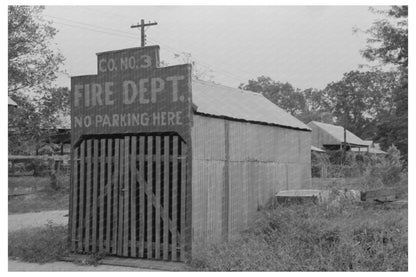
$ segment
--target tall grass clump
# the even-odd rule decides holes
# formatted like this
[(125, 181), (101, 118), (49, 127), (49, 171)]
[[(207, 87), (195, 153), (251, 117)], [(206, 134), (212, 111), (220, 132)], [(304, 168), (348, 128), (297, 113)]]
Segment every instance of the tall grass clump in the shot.
[(224, 271), (407, 271), (408, 267), (407, 224), (407, 209), (399, 208), (390, 208), (382, 206), (367, 207), (344, 203), (342, 207), (306, 205), (280, 206), (273, 210), (264, 210), (258, 213), (257, 218), (247, 230), (230, 239), (227, 243), (212, 245), (204, 245), (195, 250), (195, 254), (189, 263), (195, 270)]
[(69, 253), (67, 237), (68, 233), (68, 226), (57, 226), (49, 223), (44, 227), (40, 227), (20, 230), (9, 233), (8, 242), (8, 254), (10, 259), (16, 259), (27, 262), (40, 263), (55, 261)]

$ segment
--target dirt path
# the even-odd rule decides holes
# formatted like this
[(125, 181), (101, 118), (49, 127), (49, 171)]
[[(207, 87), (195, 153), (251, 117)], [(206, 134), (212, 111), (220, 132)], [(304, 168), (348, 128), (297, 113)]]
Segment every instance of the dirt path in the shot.
[(21, 229), (29, 228), (34, 227), (42, 227), (50, 221), (56, 224), (60, 225), (64, 225), (68, 224), (68, 210), (59, 210), (57, 211), (47, 211), (34, 213), (16, 214), (8, 215), (8, 231), (15, 231)]
[(8, 272), (17, 271), (145, 271), (149, 272), (155, 270), (147, 269), (118, 266), (102, 265), (94, 266), (78, 265), (73, 263), (67, 262), (56, 262), (44, 264), (28, 263), (9, 260), (8, 263)]

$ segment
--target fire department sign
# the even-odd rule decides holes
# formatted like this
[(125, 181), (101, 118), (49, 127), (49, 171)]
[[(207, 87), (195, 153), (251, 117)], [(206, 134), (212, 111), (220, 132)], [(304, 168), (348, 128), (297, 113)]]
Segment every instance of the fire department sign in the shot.
[(72, 134), (72, 140), (75, 144), (83, 135), (121, 134), (145, 132), (176, 132), (186, 141), (190, 135), (191, 113), (191, 66), (187, 64), (159, 68), (159, 46), (135, 48), (106, 52), (97, 54), (97, 63), (98, 75), (77, 76), (71, 78), (71, 98), (72, 112), (71, 116)]

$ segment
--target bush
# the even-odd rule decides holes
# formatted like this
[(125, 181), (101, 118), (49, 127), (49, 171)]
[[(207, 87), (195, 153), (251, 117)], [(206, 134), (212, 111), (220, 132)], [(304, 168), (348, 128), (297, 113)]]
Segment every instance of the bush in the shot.
[(9, 258), (17, 259), (28, 262), (40, 263), (44, 263), (58, 260), (69, 253), (69, 247), (67, 239), (68, 231), (67, 226), (56, 226), (49, 223), (45, 227), (41, 227), (21, 230), (9, 233), (8, 242), (8, 252)]
[(310, 205), (297, 205), (286, 207), (279, 207), (275, 210), (265, 210), (260, 212), (255, 222), (248, 229), (232, 239), (227, 243), (199, 247), (189, 264), (196, 270), (229, 271), (407, 271), (408, 267), (407, 226), (407, 209), (392, 209), (385, 207), (365, 207), (344, 203), (342, 208)]

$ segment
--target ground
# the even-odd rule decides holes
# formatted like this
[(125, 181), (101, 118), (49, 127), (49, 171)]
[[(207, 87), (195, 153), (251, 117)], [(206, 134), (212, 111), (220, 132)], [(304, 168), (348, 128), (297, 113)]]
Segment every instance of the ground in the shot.
[(14, 214), (8, 216), (8, 232), (19, 230), (20, 229), (36, 227), (41, 227), (50, 222), (54, 224), (61, 225), (68, 225), (68, 210), (58, 210), (56, 211), (47, 211), (34, 213)]
[[(136, 268), (120, 266), (100, 265), (96, 266), (90, 265), (80, 265), (69, 262), (60, 261), (51, 263), (42, 264), (22, 262), (21, 261), (9, 260), (8, 265), (9, 271), (155, 271), (147, 268)], [(34, 213), (14, 214), (8, 216), (8, 228), (9, 232), (34, 227), (41, 227), (50, 222), (57, 225), (68, 225), (68, 210), (59, 210), (57, 211), (46, 211)]]
[[(338, 202), (326, 205), (305, 205), (282, 207), (276, 209), (260, 211), (254, 225), (240, 234), (238, 239), (222, 244), (217, 248), (206, 248), (188, 264), (193, 270), (214, 271), (246, 270), (263, 271), (267, 270), (282, 271), (314, 271), (318, 270), (341, 271), (353, 270), (358, 271), (407, 271), (407, 217), (407, 198), (397, 202), (388, 204), (366, 203), (353, 204), (347, 199), (340, 198)], [(75, 264), (70, 262), (56, 261), (66, 250), (66, 239), (68, 219), (68, 189), (63, 189), (55, 193), (45, 188), (29, 195), (9, 198), (9, 215), (8, 219), (9, 241), (13, 241), (12, 249), (18, 248), (23, 249), (19, 254), (9, 250), (9, 257), (21, 257), (25, 256), (42, 257), (39, 253), (60, 253), (46, 264), (28, 263), (9, 259), (9, 271), (151, 271), (150, 267), (168, 271), (179, 270), (167, 263), (157, 267), (145, 262), (136, 264), (136, 268), (123, 266), (101, 265), (96, 266)], [(35, 229), (29, 231), (29, 228), (58, 225), (58, 238), (64, 248), (56, 247), (49, 234), (55, 235), (54, 230), (41, 229), (38, 237)], [(18, 233), (26, 233), (25, 241)], [(34, 249), (29, 250), (28, 244), (35, 245)], [(41, 241), (44, 245), (30, 242)], [(62, 200), (55, 203), (56, 198)], [(189, 269), (178, 269), (183, 271)]]
[(154, 270), (138, 268), (104, 265), (93, 266), (91, 265), (79, 265), (69, 262), (56, 262), (44, 264), (28, 263), (16, 261), (9, 260), (8, 265), (8, 269), (10, 272), (21, 271), (154, 271)]

